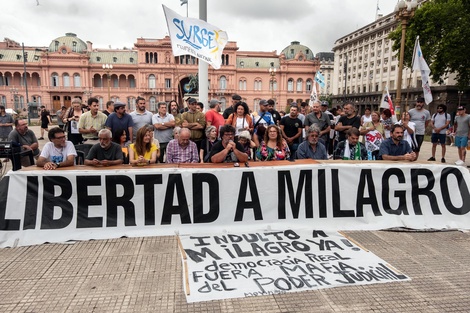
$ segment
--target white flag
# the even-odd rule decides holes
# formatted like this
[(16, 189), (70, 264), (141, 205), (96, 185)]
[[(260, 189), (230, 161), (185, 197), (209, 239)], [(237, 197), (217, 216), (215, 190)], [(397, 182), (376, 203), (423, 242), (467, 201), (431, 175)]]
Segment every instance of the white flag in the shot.
[(212, 25), (202, 20), (180, 16), (177, 13), (163, 5), (162, 4), (165, 14), (169, 33), (172, 45), (172, 51), (175, 56), (186, 55), (191, 55), (210, 64), (215, 69), (219, 69), (222, 62), (221, 56), (224, 48), (228, 41), (227, 33)]
[(429, 77), (431, 72), (423, 56), (422, 51), (420, 47), (419, 41), (419, 37), (417, 37), (415, 43), (412, 68), (414, 70), (419, 70), (421, 74), (423, 92), (426, 104), (431, 103), (433, 99), (431, 90), (429, 82)]
[(314, 102), (318, 100), (317, 93), (316, 84), (317, 84), (315, 80), (314, 79), (312, 86), (312, 91), (310, 97), (309, 103), (309, 107), (312, 107)]

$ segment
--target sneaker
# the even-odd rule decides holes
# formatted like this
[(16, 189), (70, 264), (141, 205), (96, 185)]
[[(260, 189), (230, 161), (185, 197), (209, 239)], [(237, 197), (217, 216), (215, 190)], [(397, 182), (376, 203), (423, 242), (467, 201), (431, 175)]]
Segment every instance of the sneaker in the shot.
[(434, 157), (430, 157), (427, 161), (436, 161)]
[(44, 140), (44, 138), (43, 137), (39, 137), (38, 140)]
[(441, 163), (446, 163), (446, 162), (445, 158), (441, 158)]
[(465, 162), (461, 160), (459, 160), (455, 162), (456, 165), (461, 166), (465, 165)]

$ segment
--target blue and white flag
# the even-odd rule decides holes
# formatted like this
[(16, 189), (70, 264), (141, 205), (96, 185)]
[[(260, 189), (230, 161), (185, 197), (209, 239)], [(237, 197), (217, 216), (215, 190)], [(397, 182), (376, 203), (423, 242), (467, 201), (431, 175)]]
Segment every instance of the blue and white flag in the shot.
[(319, 72), (317, 72), (315, 77), (315, 81), (318, 83), (321, 88), (324, 88), (325, 86), (325, 79), (323, 75)]
[(413, 70), (419, 70), (421, 74), (423, 92), (426, 104), (433, 102), (432, 94), (429, 82), (429, 77), (431, 72), (423, 56), (422, 50), (421, 50), (419, 42), (419, 35), (416, 39), (415, 43), (412, 67)]
[(163, 5), (163, 7), (166, 19), (174, 56), (187, 55), (191, 55), (209, 64), (215, 69), (219, 69), (222, 62), (221, 56), (224, 48), (228, 41), (227, 33), (212, 25), (202, 20), (180, 16), (177, 13)]

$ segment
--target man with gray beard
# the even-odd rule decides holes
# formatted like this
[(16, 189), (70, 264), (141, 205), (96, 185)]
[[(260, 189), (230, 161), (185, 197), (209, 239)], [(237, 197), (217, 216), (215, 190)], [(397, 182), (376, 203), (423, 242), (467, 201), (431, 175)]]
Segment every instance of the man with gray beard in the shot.
[(94, 166), (106, 166), (119, 165), (123, 163), (123, 155), (121, 146), (119, 144), (112, 142), (112, 132), (108, 129), (101, 129), (98, 134), (99, 143), (93, 145), (85, 159), (84, 164)]

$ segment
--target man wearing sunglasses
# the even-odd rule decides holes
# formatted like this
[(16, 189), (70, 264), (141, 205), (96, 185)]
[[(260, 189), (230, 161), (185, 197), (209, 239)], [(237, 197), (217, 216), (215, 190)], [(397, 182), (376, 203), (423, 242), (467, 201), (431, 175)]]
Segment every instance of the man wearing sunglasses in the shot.
[(423, 142), (426, 128), (431, 120), (431, 116), (430, 112), (426, 109), (424, 107), (425, 102), (423, 97), (419, 97), (416, 102), (415, 108), (412, 109), (408, 112), (410, 116), (410, 121), (415, 123), (415, 134), (417, 145), (414, 149), (416, 155), (416, 159), (418, 159), (419, 155), (420, 148)]
[(77, 155), (75, 148), (72, 142), (66, 140), (65, 131), (58, 127), (54, 127), (48, 131), (48, 137), (50, 141), (44, 145), (43, 149), (36, 163), (37, 167), (42, 167), (46, 170), (54, 170), (60, 167), (74, 166), (74, 160)]

